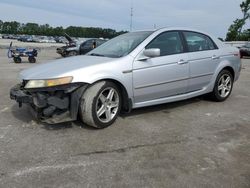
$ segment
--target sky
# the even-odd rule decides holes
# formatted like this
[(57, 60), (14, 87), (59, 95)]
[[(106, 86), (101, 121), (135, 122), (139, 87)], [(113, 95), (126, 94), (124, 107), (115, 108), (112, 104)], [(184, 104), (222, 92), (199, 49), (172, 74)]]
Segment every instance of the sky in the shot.
[(110, 28), (118, 31), (125, 30), (130, 30), (130, 17), (131, 5), (133, 8), (132, 30), (138, 30), (168, 27), (187, 27), (197, 29), (208, 32), (215, 36), (225, 38), (228, 28), (236, 18), (241, 18), (242, 14), (239, 5), (244, 0), (126, 0), (61, 0), (0, 0), (0, 20), (7, 21), (16, 21), (24, 23), (31, 22), (42, 24), (48, 23), (52, 26), (61, 26), (65, 27), (70, 26), (97, 27)]

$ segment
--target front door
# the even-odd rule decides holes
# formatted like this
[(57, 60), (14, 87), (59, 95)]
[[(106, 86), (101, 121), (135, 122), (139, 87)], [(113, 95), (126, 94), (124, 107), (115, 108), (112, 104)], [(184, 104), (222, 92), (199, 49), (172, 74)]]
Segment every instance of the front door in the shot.
[(188, 58), (186, 53), (184, 53), (184, 49), (182, 41), (180, 35), (178, 31), (173, 31), (169, 32), (166, 32), (159, 35), (154, 39), (145, 47), (146, 49), (155, 48), (159, 48), (161, 52), (159, 57), (152, 58), (142, 61), (138, 60), (134, 61), (133, 68), (133, 76), (134, 98), (135, 103), (144, 102), (168, 97), (182, 94), (187, 91), (187, 87), (189, 75), (189, 69)]

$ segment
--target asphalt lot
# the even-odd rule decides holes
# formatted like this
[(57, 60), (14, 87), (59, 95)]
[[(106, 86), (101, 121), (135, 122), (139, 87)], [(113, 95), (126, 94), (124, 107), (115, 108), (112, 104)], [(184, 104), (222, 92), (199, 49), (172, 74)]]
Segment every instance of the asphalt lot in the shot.
[[(5, 49), (0, 49), (0, 178), (0, 187), (21, 187), (25, 188), (34, 187), (122, 187), (183, 187), (198, 188), (202, 187), (217, 188), (221, 187), (250, 188), (250, 182), (250, 60), (244, 58), (242, 74), (239, 81), (235, 83), (231, 97), (223, 103), (215, 103), (200, 97), (185, 101), (134, 110), (131, 114), (120, 117), (111, 127), (101, 130), (96, 130), (83, 125), (79, 122), (69, 123), (52, 126), (36, 123), (25, 106), (19, 109), (17, 104), (9, 99), (9, 89), (18, 82), (17, 76), (19, 71), (35, 65), (30, 63), (15, 64), (7, 58)], [(47, 48), (39, 51), (38, 64), (60, 57), (55, 52), (55, 48)]]

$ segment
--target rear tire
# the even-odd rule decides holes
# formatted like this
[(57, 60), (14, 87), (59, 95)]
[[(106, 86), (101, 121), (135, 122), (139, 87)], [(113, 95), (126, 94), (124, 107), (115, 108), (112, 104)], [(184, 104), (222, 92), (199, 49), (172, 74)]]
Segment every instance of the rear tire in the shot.
[(224, 69), (224, 70), (221, 71), (217, 77), (214, 87), (213, 91), (210, 95), (212, 99), (213, 100), (219, 102), (225, 101), (230, 95), (232, 91), (233, 85), (233, 77), (230, 71)]
[(82, 121), (86, 124), (93, 127), (101, 129), (101, 128), (105, 128), (111, 125), (116, 119), (120, 112), (121, 108), (121, 95), (118, 88), (114, 83), (106, 81), (101, 81), (89, 87), (84, 93), (81, 100), (80, 107), (80, 116)]
[(29, 57), (28, 60), (30, 63), (36, 63), (36, 58), (34, 57)]

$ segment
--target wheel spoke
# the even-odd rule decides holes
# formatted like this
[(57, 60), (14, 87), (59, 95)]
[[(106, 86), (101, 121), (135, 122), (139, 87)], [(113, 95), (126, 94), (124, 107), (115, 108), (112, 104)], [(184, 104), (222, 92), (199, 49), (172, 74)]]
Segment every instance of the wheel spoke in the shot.
[(223, 88), (223, 84), (222, 84), (218, 86), (218, 90), (221, 91)]
[(225, 88), (223, 88), (221, 94), (222, 97), (225, 97), (226, 92)]
[(230, 77), (227, 77), (226, 81), (225, 79), (225, 84), (228, 85), (229, 84), (231, 80)]
[(112, 101), (114, 95), (114, 91), (115, 90), (111, 89), (110, 90), (107, 97), (108, 100)]
[(231, 85), (228, 85), (227, 88), (229, 92), (231, 89)]
[(102, 93), (99, 98), (101, 100), (102, 104), (104, 104), (106, 100), (106, 98)]
[(104, 114), (105, 110), (105, 106), (103, 104), (101, 107), (97, 112), (98, 117), (102, 116)]
[(114, 108), (118, 107), (118, 102), (111, 102), (110, 108)]
[(111, 120), (111, 109), (106, 109), (105, 113), (106, 117), (106, 120), (109, 121)]
[(224, 74), (221, 79), (222, 83), (222, 85), (225, 81), (225, 79)]

